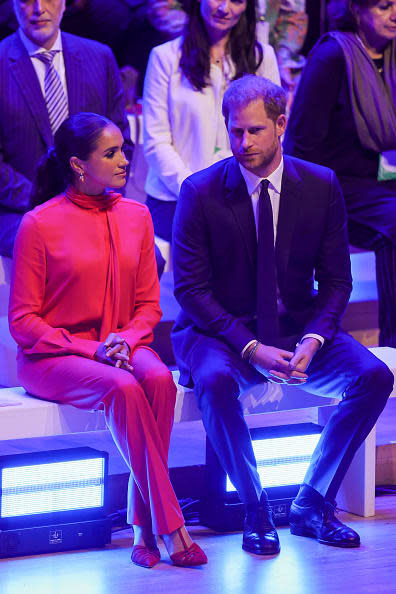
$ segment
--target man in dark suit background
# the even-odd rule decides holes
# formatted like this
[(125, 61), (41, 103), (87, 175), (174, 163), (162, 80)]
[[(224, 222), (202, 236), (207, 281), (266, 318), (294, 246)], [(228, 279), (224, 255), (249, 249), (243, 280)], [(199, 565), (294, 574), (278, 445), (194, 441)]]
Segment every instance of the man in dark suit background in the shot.
[(5, 39), (0, 44), (0, 254), (11, 257), (15, 237), (21, 218), (29, 207), (29, 198), (37, 164), (41, 157), (53, 143), (53, 134), (47, 109), (44, 90), (45, 64), (33, 56), (43, 50), (57, 50), (53, 64), (62, 84), (67, 100), (69, 115), (83, 111), (95, 112), (111, 119), (121, 130), (125, 140), (125, 155), (130, 160), (132, 153), (132, 145), (124, 105), (123, 91), (117, 66), (111, 50), (102, 44), (61, 32), (59, 28), (65, 6), (64, 0), (14, 0), (14, 9), (19, 25), (19, 30)]
[(15, 17), (12, 5), (12, 0), (0, 0), (0, 40), (9, 35), (15, 31), (17, 26)]
[[(279, 552), (279, 542), (265, 491), (261, 487), (249, 433), (238, 398), (241, 392), (250, 386), (267, 381), (303, 385), (305, 390), (321, 396), (339, 397), (341, 401), (324, 429), (301, 488), (291, 508), (290, 523), (292, 533), (315, 538), (321, 543), (343, 547), (360, 546), (359, 535), (335, 517), (335, 499), (338, 489), (356, 451), (374, 425), (393, 387), (393, 376), (386, 366), (338, 326), (352, 290), (344, 202), (335, 174), (329, 169), (282, 155), (280, 139), (286, 127), (284, 90), (266, 79), (249, 75), (231, 83), (224, 96), (223, 109), (234, 156), (189, 177), (182, 186), (174, 223), (173, 253), (176, 297), (182, 308), (173, 331), (173, 345), (183, 385), (194, 387), (208, 437), (247, 510), (242, 546), (247, 551), (265, 555)], [(314, 275), (318, 283), (318, 292), (314, 291)]]

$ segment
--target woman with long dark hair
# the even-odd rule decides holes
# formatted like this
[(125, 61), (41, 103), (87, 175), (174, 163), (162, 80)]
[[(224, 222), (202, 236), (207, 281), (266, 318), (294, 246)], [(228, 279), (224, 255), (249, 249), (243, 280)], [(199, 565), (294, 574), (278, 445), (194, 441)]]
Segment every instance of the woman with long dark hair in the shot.
[(119, 129), (109, 120), (96, 114), (80, 113), (65, 120), (55, 134), (54, 147), (40, 165), (34, 204), (41, 204), (24, 216), (17, 237), (14, 252), (9, 315), (11, 333), (19, 346), (17, 363), (19, 379), (27, 391), (37, 397), (86, 409), (103, 409), (108, 427), (131, 472), (128, 496), (128, 521), (134, 528), (133, 563), (151, 568), (161, 559), (155, 536), (162, 535), (173, 564), (184, 566), (206, 564), (206, 556), (196, 543), (192, 542), (184, 526), (183, 516), (169, 479), (167, 461), (176, 390), (170, 372), (149, 345), (153, 337), (153, 329), (161, 317), (151, 218), (145, 206), (124, 198), (108, 188), (120, 188), (125, 184), (127, 161), (122, 150), (123, 138)]
[(184, 35), (153, 49), (151, 53), (144, 85), (143, 107), (144, 125), (144, 149), (149, 168), (146, 184), (147, 203), (152, 215), (156, 234), (170, 242), (172, 223), (181, 184), (187, 176), (231, 155), (228, 136), (221, 111), (222, 97), (230, 81), (247, 73), (254, 73), (269, 78), (279, 84), (279, 73), (273, 48), (267, 45), (263, 47), (256, 42), (256, 33), (255, 0), (189, 0), (186, 9), (189, 19)]
[(329, 5), (329, 13), (335, 30), (323, 36), (311, 52), (296, 95), (284, 143), (284, 152), (334, 169), (342, 185), (349, 219), (350, 242), (357, 246), (375, 251), (379, 309), (380, 345), (396, 347), (396, 87), (396, 0), (332, 0)]

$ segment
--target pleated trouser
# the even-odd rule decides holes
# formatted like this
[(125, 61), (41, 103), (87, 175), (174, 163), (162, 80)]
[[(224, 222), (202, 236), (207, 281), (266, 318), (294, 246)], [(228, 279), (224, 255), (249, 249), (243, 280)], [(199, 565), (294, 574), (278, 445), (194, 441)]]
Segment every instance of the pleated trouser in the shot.
[(135, 351), (131, 363), (134, 368), (133, 374), (124, 370), (76, 355), (47, 357), (39, 359), (31, 359), (20, 353), (18, 357), (18, 372), (21, 383), (29, 393), (42, 399), (75, 406), (82, 409), (103, 409), (107, 425), (119, 450), (131, 472), (128, 493), (127, 513), (129, 523), (144, 526), (152, 524), (153, 534), (168, 534), (184, 524), (182, 513), (169, 478), (167, 462), (174, 411), (176, 390), (171, 373), (150, 348), (142, 347)]
[[(375, 424), (393, 388), (393, 375), (386, 365), (346, 333), (339, 331), (332, 341), (327, 341), (314, 357), (308, 369), (308, 380), (303, 387), (304, 391), (321, 396), (336, 398), (340, 401), (323, 430), (318, 444), (312, 456), (304, 481), (328, 499), (334, 500), (355, 453)], [(223, 342), (206, 336), (192, 351), (189, 360), (197, 401), (202, 413), (203, 422), (210, 441), (224, 469), (239, 493), (241, 501), (247, 504), (258, 503), (261, 493), (261, 486), (250, 436), (239, 398), (242, 391), (265, 381), (259, 373)], [(301, 392), (302, 402), (305, 395)]]

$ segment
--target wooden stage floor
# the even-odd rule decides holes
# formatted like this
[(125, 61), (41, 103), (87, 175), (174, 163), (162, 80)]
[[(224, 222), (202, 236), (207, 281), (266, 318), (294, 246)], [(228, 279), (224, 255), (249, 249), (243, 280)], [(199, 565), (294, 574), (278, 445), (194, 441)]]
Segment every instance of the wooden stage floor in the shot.
[(186, 594), (335, 594), (396, 593), (396, 495), (387, 495), (376, 498), (377, 515), (372, 518), (360, 518), (343, 513), (339, 516), (361, 534), (362, 546), (358, 549), (343, 550), (322, 545), (312, 540), (291, 535), (286, 527), (279, 529), (282, 550), (279, 556), (267, 558), (247, 554), (240, 549), (241, 535), (236, 533), (219, 535), (199, 526), (191, 529), (192, 534), (208, 554), (209, 564), (201, 568), (176, 568), (170, 564), (165, 551), (161, 548), (164, 560), (151, 571), (132, 565), (129, 560), (131, 544), (131, 531), (127, 530), (114, 534), (112, 544), (104, 549), (86, 550), (10, 559), (0, 561), (0, 594), (149, 594), (153, 593)]

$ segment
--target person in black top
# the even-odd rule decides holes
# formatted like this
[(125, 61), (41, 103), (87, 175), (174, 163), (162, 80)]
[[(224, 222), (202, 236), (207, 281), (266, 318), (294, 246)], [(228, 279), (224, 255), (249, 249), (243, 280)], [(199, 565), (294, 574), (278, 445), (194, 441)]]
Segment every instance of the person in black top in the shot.
[(323, 36), (310, 54), (294, 103), (284, 142), (285, 153), (333, 168), (340, 180), (344, 194), (349, 218), (350, 242), (359, 247), (375, 250), (379, 304), (380, 345), (396, 347), (396, 134), (396, 113), (394, 108), (396, 97), (396, 0), (332, 0), (329, 5), (329, 15), (337, 30)]

